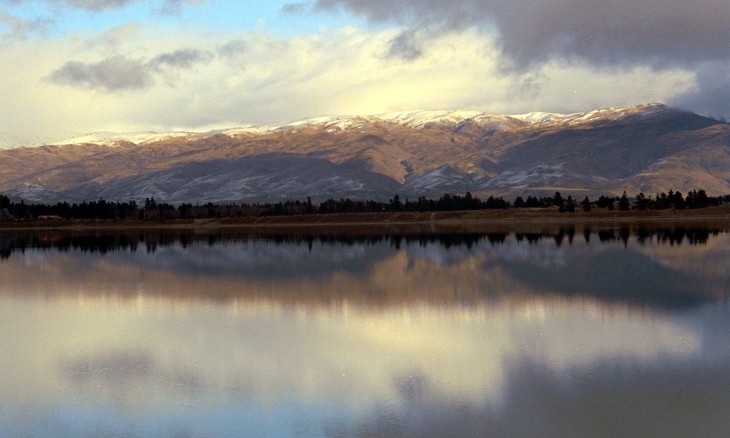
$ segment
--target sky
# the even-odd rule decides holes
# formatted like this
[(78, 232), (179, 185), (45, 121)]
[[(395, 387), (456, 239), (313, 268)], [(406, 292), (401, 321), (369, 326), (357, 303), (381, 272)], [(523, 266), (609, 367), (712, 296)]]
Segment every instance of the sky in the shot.
[(460, 109), (511, 115), (539, 111), (569, 113), (660, 102), (720, 119), (730, 119), (730, 2), (723, 0), (445, 0), (277, 0), (244, 2), (221, 0), (0, 0), (0, 147), (23, 146), (55, 141), (92, 132), (197, 131), (243, 126), (280, 124), (323, 115), (377, 114), (396, 111)]

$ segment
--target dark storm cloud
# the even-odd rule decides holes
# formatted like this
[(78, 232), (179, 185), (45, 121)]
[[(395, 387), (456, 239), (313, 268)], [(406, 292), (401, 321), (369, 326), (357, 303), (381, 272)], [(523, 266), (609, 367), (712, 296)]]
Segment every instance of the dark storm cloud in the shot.
[(148, 61), (128, 58), (122, 55), (116, 55), (95, 63), (87, 63), (76, 61), (71, 61), (51, 73), (47, 78), (52, 82), (59, 84), (104, 91), (124, 91), (144, 89), (154, 84), (155, 75), (165, 71), (190, 69), (196, 64), (210, 59), (212, 55), (198, 50), (190, 49), (185, 49), (158, 55)]
[(724, 62), (708, 63), (699, 67), (697, 72), (696, 81), (696, 86), (693, 90), (680, 94), (676, 96), (668, 102), (671, 105), (683, 108), (690, 108), (695, 111), (726, 121), (730, 121), (730, 61)]
[(730, 7), (727, 0), (616, 0), (609, 2), (602, 0), (555, 0), (547, 2), (535, 2), (531, 0), (465, 0), (456, 2), (449, 0), (316, 0), (312, 3), (293, 3), (283, 9), (288, 12), (341, 10), (362, 16), (373, 22), (402, 24), (415, 29), (425, 26), (436, 27), (442, 30), (457, 30), (472, 26), (497, 30), (501, 50), (517, 68), (524, 68), (556, 58), (587, 61), (599, 65), (612, 65), (641, 64), (662, 67), (671, 65), (688, 66), (701, 61), (727, 59), (730, 55)]
[(401, 33), (390, 41), (386, 57), (391, 58), (402, 59), (408, 61), (414, 60), (418, 58), (423, 54), (423, 50), (421, 48), (421, 43), (418, 38), (417, 32), (413, 30), (408, 30)]

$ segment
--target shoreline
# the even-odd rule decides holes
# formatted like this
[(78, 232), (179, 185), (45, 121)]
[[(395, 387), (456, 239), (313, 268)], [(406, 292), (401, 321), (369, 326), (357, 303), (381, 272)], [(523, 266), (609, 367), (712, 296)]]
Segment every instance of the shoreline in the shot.
[(689, 210), (613, 211), (595, 209), (590, 212), (577, 211), (573, 213), (561, 212), (551, 208), (533, 209), (477, 210), (426, 212), (351, 213), (233, 218), (150, 221), (136, 220), (70, 220), (0, 221), (0, 232), (56, 230), (81, 231), (110, 230), (210, 230), (225, 229), (258, 230), (272, 232), (297, 229), (315, 231), (357, 231), (364, 228), (386, 231), (403, 228), (421, 229), (432, 232), (456, 232), (551, 228), (565, 226), (594, 227), (616, 227), (643, 224), (653, 226), (710, 225), (730, 228), (730, 204), (720, 206)]

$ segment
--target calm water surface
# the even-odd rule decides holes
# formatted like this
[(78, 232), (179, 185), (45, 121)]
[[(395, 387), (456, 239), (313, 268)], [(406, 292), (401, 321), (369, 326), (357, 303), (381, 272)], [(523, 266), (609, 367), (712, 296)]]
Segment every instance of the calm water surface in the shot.
[(729, 436), (730, 421), (730, 234), (716, 230), (564, 230), (547, 233), (383, 236), (262, 236), (185, 232), (176, 233), (76, 234), (48, 233), (0, 235), (0, 436), (529, 436), (591, 437), (602, 436)]

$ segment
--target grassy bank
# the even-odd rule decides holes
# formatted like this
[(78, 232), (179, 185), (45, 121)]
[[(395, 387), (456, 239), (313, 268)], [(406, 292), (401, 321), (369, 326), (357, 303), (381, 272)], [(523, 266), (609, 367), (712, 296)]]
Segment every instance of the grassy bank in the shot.
[(116, 229), (139, 228), (276, 228), (307, 227), (330, 229), (345, 228), (375, 227), (387, 229), (408, 226), (443, 231), (466, 228), (477, 231), (483, 229), (503, 229), (507, 230), (548, 226), (575, 225), (619, 226), (623, 224), (642, 223), (654, 225), (688, 224), (730, 226), (730, 204), (716, 207), (678, 210), (622, 211), (603, 209), (594, 209), (589, 212), (577, 211), (572, 213), (560, 212), (555, 208), (534, 208), (494, 210), (474, 210), (439, 212), (401, 212), (324, 214), (250, 217), (192, 220), (143, 221), (139, 220), (62, 220), (0, 221), (0, 230), (39, 229)]

